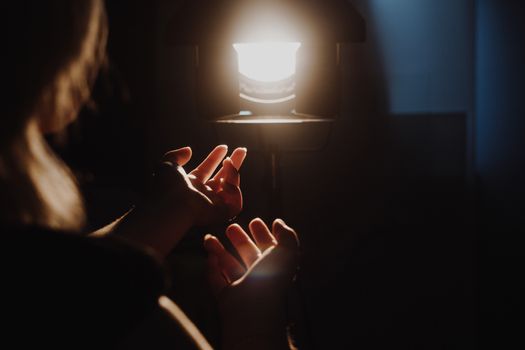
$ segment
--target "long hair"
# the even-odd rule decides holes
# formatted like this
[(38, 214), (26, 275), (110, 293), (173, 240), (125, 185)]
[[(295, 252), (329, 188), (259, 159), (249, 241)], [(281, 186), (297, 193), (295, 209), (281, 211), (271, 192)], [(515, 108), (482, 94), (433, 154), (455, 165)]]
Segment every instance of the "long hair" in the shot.
[(102, 0), (18, 0), (3, 3), (5, 32), (7, 36), (6, 58), (4, 87), (9, 91), (4, 96), (3, 109), (0, 122), (0, 222), (9, 225), (33, 225), (56, 229), (81, 230), (85, 220), (84, 205), (74, 177), (65, 164), (50, 150), (43, 137), (43, 132), (58, 131), (75, 118), (81, 106), (88, 99), (91, 86), (104, 56), (107, 33), (107, 24)]

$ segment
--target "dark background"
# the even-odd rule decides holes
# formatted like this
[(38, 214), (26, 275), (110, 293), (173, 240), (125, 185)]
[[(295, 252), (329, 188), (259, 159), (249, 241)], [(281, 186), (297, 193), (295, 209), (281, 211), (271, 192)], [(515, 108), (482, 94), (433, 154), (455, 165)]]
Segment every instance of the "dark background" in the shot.
[[(524, 80), (524, 17), (522, 1), (472, 0), (353, 0), (367, 23), (367, 42), (341, 46), (341, 113), (334, 125), (266, 127), (218, 126), (204, 121), (197, 113), (193, 48), (167, 46), (164, 29), (181, 1), (106, 1), (110, 24), (108, 54), (110, 63), (98, 79), (94, 93), (95, 109), (88, 108), (68, 131), (67, 148), (57, 146), (78, 174), (86, 197), (92, 229), (108, 223), (138, 201), (157, 162), (166, 150), (188, 145), (194, 149), (194, 159), (200, 160), (216, 143), (248, 147), (248, 157), (242, 170), (245, 210), (238, 219), (242, 224), (257, 216), (273, 220), (269, 206), (266, 145), (270, 139), (281, 147), (280, 177), (282, 182), (281, 213), (284, 219), (299, 232), (302, 242), (302, 267), (290, 313), (296, 320), (295, 335), (301, 349), (354, 348), (440, 348), (517, 347), (523, 324), (515, 320), (524, 290), (520, 266), (523, 246), (524, 143), (525, 121), (522, 84)], [(192, 232), (171, 259), (175, 278), (173, 296), (214, 343), (217, 336), (211, 304), (198, 299), (208, 297), (202, 278), (204, 256), (199, 243), (204, 232)]]

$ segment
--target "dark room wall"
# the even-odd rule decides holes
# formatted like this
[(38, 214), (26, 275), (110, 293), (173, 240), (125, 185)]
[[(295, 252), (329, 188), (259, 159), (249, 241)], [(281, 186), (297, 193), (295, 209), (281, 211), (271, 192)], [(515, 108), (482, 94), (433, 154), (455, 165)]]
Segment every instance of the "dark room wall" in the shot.
[(522, 1), (505, 1), (477, 0), (476, 6), (476, 169), (479, 181), (480, 197), (479, 219), (481, 250), (480, 286), (481, 306), (485, 343), (489, 347), (523, 347), (523, 340), (520, 336), (523, 325), (520, 312), (522, 305), (524, 285), (523, 278), (523, 249), (525, 181), (525, 108), (523, 91), (525, 52), (524, 6)]
[(486, 200), (497, 211), (506, 215), (516, 223), (523, 215), (521, 211), (525, 186), (524, 180), (525, 158), (523, 152), (525, 148), (525, 105), (523, 101), (523, 80), (525, 76), (525, 51), (523, 47), (525, 40), (525, 34), (523, 21), (524, 7), (521, 1), (483, 1), (477, 1), (476, 64), (476, 166)]
[(443, 1), (423, 0), (399, 0), (395, 1), (381, 0), (359, 0), (353, 2), (361, 8), (367, 9), (368, 19), (369, 39), (377, 46), (381, 54), (381, 61), (385, 75), (388, 80), (388, 89), (390, 112), (398, 114), (428, 112), (436, 113), (445, 112), (463, 112), (471, 110), (472, 70), (471, 62), (472, 56), (472, 29), (471, 24), (472, 0), (447, 0)]

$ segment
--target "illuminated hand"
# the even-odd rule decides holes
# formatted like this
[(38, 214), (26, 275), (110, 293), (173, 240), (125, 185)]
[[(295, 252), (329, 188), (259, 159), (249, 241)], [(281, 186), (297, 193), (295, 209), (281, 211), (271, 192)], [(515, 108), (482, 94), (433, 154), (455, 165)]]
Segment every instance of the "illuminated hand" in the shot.
[[(227, 154), (228, 148), (224, 145), (220, 145), (210, 152), (204, 161), (187, 175), (182, 167), (191, 159), (192, 153), (191, 147), (186, 147), (166, 153), (163, 160), (177, 167), (178, 172), (184, 180), (184, 184), (179, 183), (178, 190), (181, 195), (179, 200), (183, 200), (190, 209), (196, 225), (205, 225), (230, 219), (239, 214), (242, 209), (242, 193), (240, 189), (240, 179), (239, 170), (246, 156), (247, 148), (238, 148), (233, 151), (230, 157), (224, 158)], [(222, 167), (213, 177), (212, 176), (222, 161)]]
[[(242, 194), (239, 187), (240, 179), (238, 170), (244, 161), (247, 152), (245, 148), (236, 148), (229, 157), (223, 160), (227, 153), (227, 146), (222, 145), (216, 147), (200, 165), (188, 174), (182, 167), (190, 160), (192, 153), (191, 148), (187, 147), (169, 152), (164, 156), (162, 165), (156, 174), (152, 187), (144, 201), (108, 229), (113, 234), (119, 235), (141, 245), (151, 247), (164, 258), (169, 253), (190, 228), (196, 225), (205, 225), (228, 220), (237, 215), (242, 210)], [(222, 161), (222, 167), (212, 178), (213, 174)]]
[(224, 348), (267, 348), (278, 349), (286, 346), (285, 296), (297, 269), (299, 244), (296, 232), (279, 219), (274, 221), (271, 232), (261, 219), (253, 219), (248, 226), (253, 239), (237, 224), (230, 225), (225, 233), (243, 262), (242, 263), (229, 253), (217, 238), (208, 234), (204, 240), (204, 246), (208, 254), (210, 283), (218, 299), (223, 328)]

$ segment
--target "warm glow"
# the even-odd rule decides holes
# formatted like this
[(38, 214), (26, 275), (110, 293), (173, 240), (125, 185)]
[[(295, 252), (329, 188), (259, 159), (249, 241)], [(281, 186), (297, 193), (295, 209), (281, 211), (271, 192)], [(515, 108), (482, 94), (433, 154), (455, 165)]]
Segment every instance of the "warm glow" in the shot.
[(238, 53), (239, 69), (240, 73), (250, 79), (261, 82), (274, 82), (286, 79), (294, 75), (296, 68), (296, 52), (302, 44), (295, 42), (291, 43), (281, 42), (264, 42), (262, 43), (240, 43), (232, 45)]

